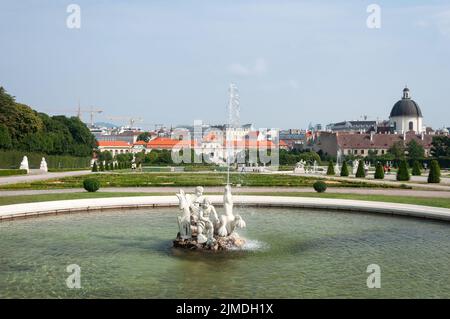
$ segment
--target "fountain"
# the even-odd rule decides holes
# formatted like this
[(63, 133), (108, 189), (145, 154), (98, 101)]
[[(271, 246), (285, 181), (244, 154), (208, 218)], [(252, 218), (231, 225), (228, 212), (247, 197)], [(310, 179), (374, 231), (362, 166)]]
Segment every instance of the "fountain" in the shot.
[(312, 173), (315, 174), (318, 172), (318, 164), (316, 160), (314, 160), (313, 164)]
[[(241, 248), (245, 242), (235, 231), (236, 228), (245, 228), (247, 223), (238, 215), (233, 215), (233, 202), (230, 181), (230, 171), (232, 151), (229, 147), (226, 159), (227, 169), (227, 181), (224, 192), (223, 202), (225, 213), (219, 218), (215, 208), (209, 199), (203, 195), (204, 188), (201, 186), (196, 187), (195, 194), (187, 194), (181, 189), (177, 196), (179, 200), (179, 207), (182, 211), (182, 215), (178, 217), (179, 232), (176, 239), (173, 243), (174, 247), (193, 249), (216, 250), (225, 250), (237, 248)], [(229, 92), (228, 115), (228, 129), (232, 130), (239, 127), (239, 97), (236, 85), (230, 84)], [(231, 134), (227, 134), (227, 139), (229, 139)]]
[(178, 217), (179, 232), (173, 243), (174, 247), (193, 250), (197, 249), (208, 250), (226, 250), (240, 248), (245, 244), (245, 240), (238, 235), (235, 231), (236, 228), (245, 228), (246, 224), (240, 215), (233, 215), (233, 203), (231, 189), (231, 185), (226, 185), (223, 199), (225, 214), (218, 216), (215, 208), (207, 197), (203, 195), (204, 188), (200, 186), (196, 187), (194, 194), (187, 194), (181, 189), (177, 196), (179, 200), (179, 207), (183, 214)]

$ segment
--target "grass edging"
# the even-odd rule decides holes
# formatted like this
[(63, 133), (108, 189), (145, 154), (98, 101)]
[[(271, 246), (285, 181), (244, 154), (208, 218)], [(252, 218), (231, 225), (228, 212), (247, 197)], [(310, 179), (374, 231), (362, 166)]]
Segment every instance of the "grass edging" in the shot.
[[(238, 195), (278, 196), (297, 197), (331, 198), (340, 199), (363, 200), (367, 201), (386, 202), (417, 205), (435, 207), (446, 208), (450, 209), (450, 198), (435, 198), (423, 197), (401, 196), (379, 195), (354, 194), (344, 193), (302, 193), (298, 192), (272, 193), (261, 193), (243, 192)], [(24, 203), (78, 199), (100, 198), (123, 197), (150, 196), (167, 196), (167, 193), (142, 193), (120, 192), (100, 192), (91, 193), (86, 192), (76, 193), (64, 193), (50, 194), (28, 195), (6, 196), (0, 198), (0, 206)]]

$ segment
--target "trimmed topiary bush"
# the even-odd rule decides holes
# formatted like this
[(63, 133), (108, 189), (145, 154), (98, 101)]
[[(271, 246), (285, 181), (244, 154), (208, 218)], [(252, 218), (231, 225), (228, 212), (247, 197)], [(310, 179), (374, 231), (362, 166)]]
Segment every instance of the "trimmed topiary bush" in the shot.
[(346, 161), (343, 161), (341, 169), (340, 176), (345, 177), (349, 176), (348, 166), (347, 165)]
[(83, 186), (86, 191), (91, 192), (96, 192), (100, 187), (100, 182), (96, 179), (92, 178), (88, 178), (83, 181)]
[(325, 174), (329, 175), (333, 175), (334, 177), (335, 173), (334, 166), (332, 161), (329, 161), (328, 167), (327, 169), (327, 173)]
[(415, 176), (420, 176), (422, 172), (421, 173), (421, 169), (419, 161), (417, 161), (417, 160), (413, 162), (412, 171), (412, 175)]
[(374, 179), (384, 179), (384, 170), (383, 166), (379, 161), (376, 166), (374, 177)]
[(100, 161), (99, 170), (101, 171), (105, 171), (105, 167), (103, 161)]
[(408, 181), (410, 180), (410, 176), (408, 168), (408, 164), (407, 164), (406, 160), (402, 160), (399, 165), (397, 172), (397, 181)]
[(430, 169), (428, 179), (428, 183), (440, 183), (440, 168), (439, 164), (436, 160), (432, 160), (430, 164)]
[(314, 188), (316, 192), (321, 193), (325, 192), (327, 188), (327, 186), (325, 182), (321, 181), (318, 181), (313, 184), (313, 188)]
[(92, 167), (92, 172), (98, 172), (98, 169), (97, 162), (95, 161)]
[(355, 177), (360, 178), (364, 178), (366, 177), (365, 173), (364, 162), (361, 160), (360, 159), (357, 170)]

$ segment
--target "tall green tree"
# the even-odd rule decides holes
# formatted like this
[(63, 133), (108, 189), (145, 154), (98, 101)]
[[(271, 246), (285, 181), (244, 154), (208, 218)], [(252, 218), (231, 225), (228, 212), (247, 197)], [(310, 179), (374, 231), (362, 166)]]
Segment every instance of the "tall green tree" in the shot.
[(424, 147), (415, 140), (410, 140), (412, 141), (408, 142), (407, 147), (408, 156), (410, 159), (417, 160), (423, 159), (425, 154)]
[(394, 156), (394, 159), (399, 160), (404, 159), (405, 157), (405, 152), (406, 150), (402, 141), (397, 141), (399, 142), (395, 142), (388, 150), (388, 152)]
[(0, 149), (8, 149), (12, 147), (12, 140), (8, 129), (5, 124), (0, 124)]
[(450, 155), (450, 137), (448, 136), (434, 136), (432, 140), (431, 155), (435, 157), (449, 157)]
[(137, 141), (142, 141), (146, 142), (146, 143), (150, 141), (151, 136), (149, 132), (142, 132), (144, 133), (140, 133), (137, 138)]
[(0, 125), (6, 126), (10, 137), (11, 143), (13, 149), (33, 152), (40, 152), (51, 155), (70, 155), (82, 157), (86, 157), (91, 155), (93, 150), (96, 146), (95, 138), (85, 124), (75, 117), (68, 118), (64, 116), (55, 116), (51, 117), (43, 113), (38, 113), (25, 104), (17, 103), (14, 98), (5, 91), (3, 87), (0, 87)]

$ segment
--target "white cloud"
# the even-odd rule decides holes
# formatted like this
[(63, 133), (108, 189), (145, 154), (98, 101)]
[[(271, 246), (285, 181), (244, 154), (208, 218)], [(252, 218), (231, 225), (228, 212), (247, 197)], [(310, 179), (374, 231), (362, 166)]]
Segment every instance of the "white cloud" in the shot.
[(257, 58), (252, 65), (246, 65), (239, 63), (234, 63), (229, 66), (229, 70), (233, 75), (240, 76), (260, 76), (265, 74), (268, 70), (267, 61), (263, 58)]
[(434, 16), (434, 20), (437, 28), (438, 28), (439, 32), (445, 36), (450, 36), (450, 10), (446, 11), (444, 11)]

